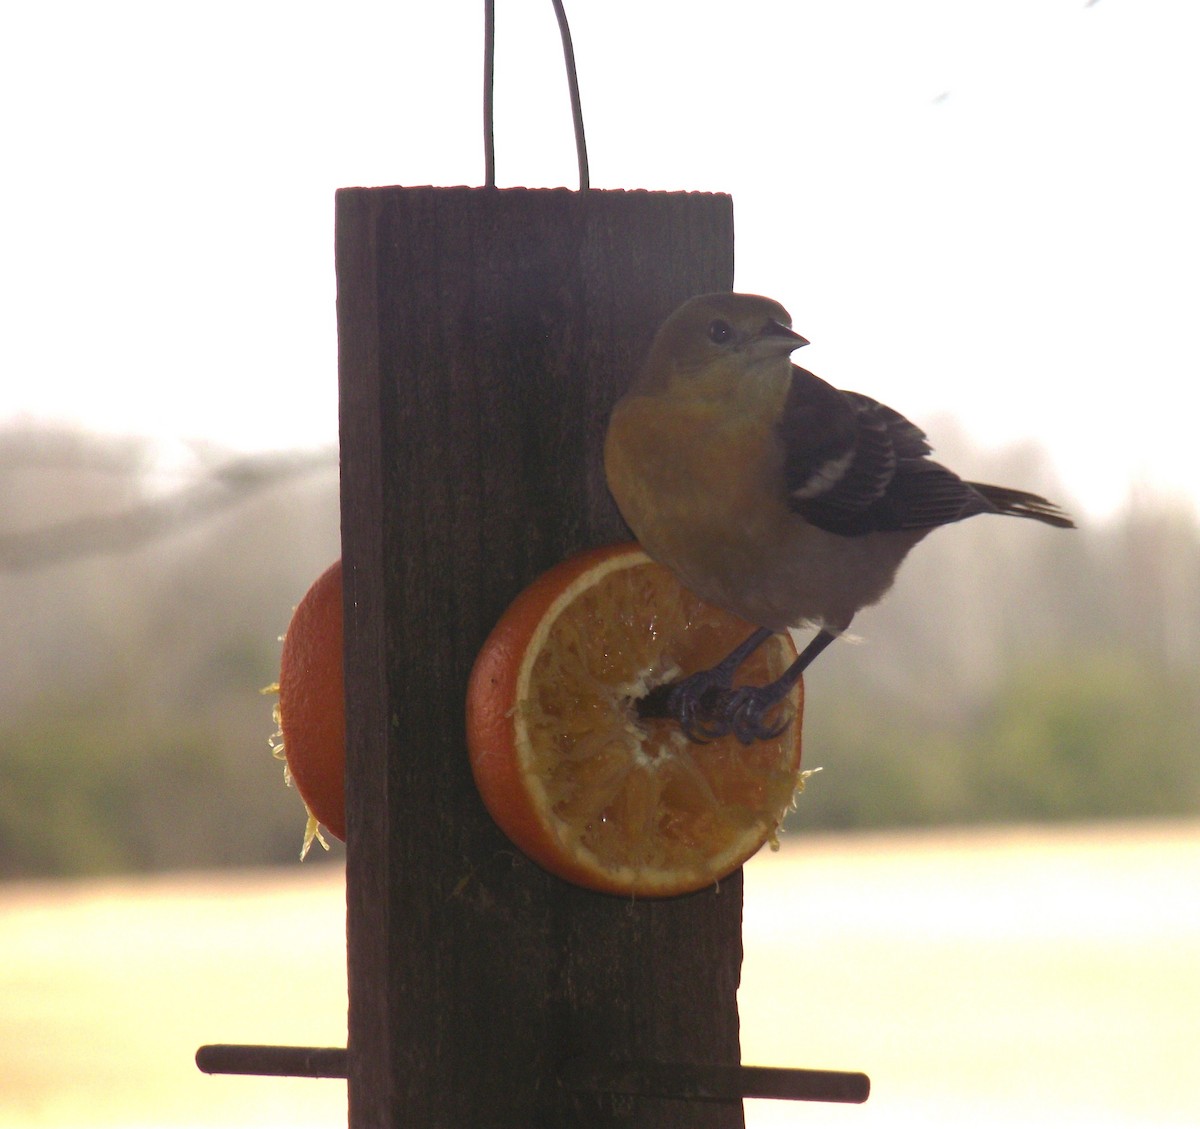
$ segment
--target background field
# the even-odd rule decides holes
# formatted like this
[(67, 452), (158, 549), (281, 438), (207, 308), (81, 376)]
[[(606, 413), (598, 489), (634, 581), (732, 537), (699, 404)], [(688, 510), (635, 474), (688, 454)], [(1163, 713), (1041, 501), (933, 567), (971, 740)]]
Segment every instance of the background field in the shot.
[[(749, 1126), (848, 1126), (1163, 1127), (1200, 1124), (1200, 1098), (1193, 1081), (1200, 1044), (1200, 822), (791, 837), (784, 850), (758, 858), (748, 867), (742, 1009), (745, 1062), (865, 1070), (875, 1086), (866, 1106), (841, 1108), (753, 1102), (747, 1108)], [(345, 1045), (343, 877), (336, 865), (295, 870), (12, 884), (0, 888), (0, 1041), (4, 1062), (0, 1127), (132, 1126), (336, 1126), (345, 1122), (345, 1090), (341, 1082), (204, 1077), (192, 1065), (197, 1044), (225, 1041)]]

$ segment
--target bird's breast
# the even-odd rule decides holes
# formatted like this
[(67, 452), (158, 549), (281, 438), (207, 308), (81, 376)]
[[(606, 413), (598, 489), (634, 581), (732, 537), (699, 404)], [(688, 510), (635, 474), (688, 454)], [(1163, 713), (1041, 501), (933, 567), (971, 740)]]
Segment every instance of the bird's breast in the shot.
[(789, 520), (782, 485), (782, 452), (770, 421), (753, 416), (731, 416), (708, 405), (666, 408), (653, 397), (629, 397), (615, 409), (606, 439), (605, 464), (610, 489), (627, 523), (649, 554), (675, 571), (687, 585), (704, 598), (742, 614), (739, 597)]

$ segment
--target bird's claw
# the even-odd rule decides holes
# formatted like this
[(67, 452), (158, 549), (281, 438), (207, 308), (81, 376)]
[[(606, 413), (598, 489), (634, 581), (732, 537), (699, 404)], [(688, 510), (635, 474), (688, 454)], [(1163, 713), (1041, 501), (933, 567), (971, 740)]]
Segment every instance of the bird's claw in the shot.
[(771, 716), (781, 701), (780, 695), (771, 687), (742, 686), (729, 689), (718, 695), (711, 704), (706, 703), (706, 728), (710, 731), (720, 730), (719, 737), (732, 733), (743, 745), (775, 738), (787, 727), (791, 719), (785, 712), (782, 718)]
[(677, 721), (686, 737), (695, 743), (704, 743), (726, 736), (730, 731), (730, 726), (712, 707), (721, 696), (729, 692), (729, 677), (718, 668), (698, 672), (674, 682), (659, 685), (637, 701), (636, 708), (639, 718), (665, 718)]
[(707, 743), (733, 734), (744, 745), (777, 737), (791, 721), (790, 716), (768, 719), (782, 697), (770, 687), (743, 686), (734, 688), (710, 676), (711, 672), (701, 672), (659, 690), (666, 690), (665, 695), (658, 694), (656, 707), (638, 710), (641, 716), (667, 716), (675, 719), (686, 737), (694, 743)]
[(730, 723), (710, 704), (716, 699), (720, 699), (727, 690), (723, 687), (711, 687), (698, 694), (685, 681), (672, 688), (668, 698), (668, 711), (676, 718), (684, 735), (692, 742), (705, 743), (722, 738), (730, 733)]
[(777, 737), (792, 720), (785, 710), (782, 719), (768, 720), (773, 710), (783, 702), (803, 667), (794, 665), (777, 680), (765, 686), (732, 686), (733, 680), (744, 661), (773, 634), (770, 629), (760, 628), (716, 666), (690, 675), (675, 682), (659, 685), (636, 702), (638, 717), (675, 719), (689, 741), (705, 743), (732, 735), (745, 745)]

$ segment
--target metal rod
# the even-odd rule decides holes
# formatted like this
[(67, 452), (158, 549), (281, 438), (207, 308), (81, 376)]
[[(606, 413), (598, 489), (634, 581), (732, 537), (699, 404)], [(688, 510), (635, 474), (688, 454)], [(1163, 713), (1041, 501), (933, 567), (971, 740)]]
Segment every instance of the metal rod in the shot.
[(562, 0), (552, 0), (561, 35), (569, 90), (579, 173), (579, 187), (581, 192), (589, 190), (590, 182), (587, 152), (577, 72), (571, 34)]
[(831, 1102), (859, 1104), (866, 1101), (870, 1092), (870, 1079), (863, 1073), (711, 1064), (615, 1062), (602, 1059), (582, 1058), (566, 1062), (558, 1072), (559, 1082), (568, 1089), (698, 1101), (736, 1101), (746, 1098)]
[(216, 1044), (203, 1046), (197, 1050), (195, 1058), (198, 1069), (209, 1074), (288, 1076), (318, 1078), (347, 1078), (347, 1049), (334, 1047), (301, 1047), (258, 1045)]
[[(815, 1101), (858, 1104), (868, 1100), (871, 1080), (863, 1073), (728, 1065), (612, 1061), (600, 1058), (578, 1058), (561, 1065), (558, 1074), (559, 1083), (572, 1090), (698, 1101), (738, 1101), (744, 1098)], [(347, 1078), (347, 1050), (343, 1048), (226, 1044), (202, 1045), (195, 1055), (198, 1068), (204, 1073), (322, 1078)]]
[(485, 187), (495, 187), (494, 93), (495, 25), (495, 0), (484, 0), (484, 72), (483, 95)]

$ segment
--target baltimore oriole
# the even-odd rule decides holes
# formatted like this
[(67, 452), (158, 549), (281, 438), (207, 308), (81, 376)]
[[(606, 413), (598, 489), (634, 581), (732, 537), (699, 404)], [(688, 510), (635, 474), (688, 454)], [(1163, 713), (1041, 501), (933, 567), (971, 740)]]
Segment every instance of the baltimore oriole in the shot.
[[(849, 625), (857, 611), (882, 599), (908, 551), (935, 527), (983, 513), (1028, 517), (1060, 528), (1073, 527), (1072, 519), (1047, 499), (1025, 491), (966, 481), (928, 457), (932, 450), (921, 430), (892, 409), (860, 393), (841, 391), (789, 361), (791, 352), (809, 342), (792, 329), (790, 315), (779, 303), (758, 295), (716, 292), (684, 302), (660, 327), (640, 374), (612, 412), (606, 437), (605, 466), (608, 484), (623, 516), (644, 549), (702, 598), (762, 626), (718, 666), (656, 690), (638, 705), (643, 716), (672, 715), (694, 741), (732, 733), (745, 742), (772, 735), (782, 727), (768, 716), (814, 658)], [(818, 632), (784, 676), (764, 687), (731, 687), (737, 668), (771, 633), (806, 625)]]

